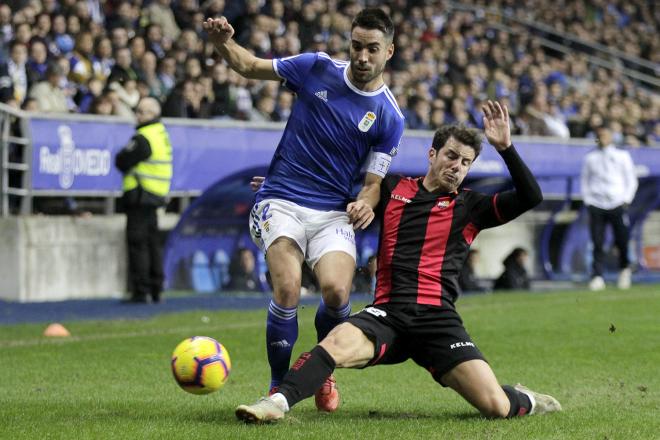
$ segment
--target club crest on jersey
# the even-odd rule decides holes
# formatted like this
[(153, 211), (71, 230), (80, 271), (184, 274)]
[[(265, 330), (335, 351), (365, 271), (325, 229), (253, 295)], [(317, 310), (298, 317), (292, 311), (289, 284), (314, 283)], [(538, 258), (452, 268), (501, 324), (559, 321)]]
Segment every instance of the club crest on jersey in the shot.
[(448, 200), (442, 200), (438, 202), (437, 206), (440, 208), (446, 208), (450, 205), (450, 201)]
[(358, 125), (359, 130), (366, 133), (371, 127), (374, 123), (376, 119), (376, 114), (370, 111), (364, 115), (364, 116)]

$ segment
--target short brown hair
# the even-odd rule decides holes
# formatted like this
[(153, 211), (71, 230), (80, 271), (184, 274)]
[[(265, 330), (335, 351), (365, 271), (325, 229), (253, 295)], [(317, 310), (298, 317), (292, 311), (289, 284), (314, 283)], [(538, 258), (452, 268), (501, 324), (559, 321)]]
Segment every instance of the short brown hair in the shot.
[(432, 147), (437, 151), (444, 147), (451, 136), (458, 141), (472, 148), (475, 152), (475, 159), (478, 157), (482, 149), (482, 144), (483, 140), (480, 130), (469, 128), (461, 124), (462, 125), (442, 125), (436, 132), (433, 139)]
[(380, 30), (385, 35), (386, 39), (390, 41), (393, 39), (394, 31), (394, 25), (388, 14), (379, 8), (372, 7), (366, 8), (360, 11), (354, 19), (352, 23), (351, 30), (352, 30), (356, 27), (361, 27), (369, 30), (373, 29)]

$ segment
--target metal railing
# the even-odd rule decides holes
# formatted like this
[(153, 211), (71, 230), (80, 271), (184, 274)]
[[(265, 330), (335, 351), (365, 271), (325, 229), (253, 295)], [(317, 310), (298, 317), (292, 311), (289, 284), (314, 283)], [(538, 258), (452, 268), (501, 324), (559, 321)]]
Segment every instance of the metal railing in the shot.
[[(24, 136), (24, 113), (0, 102), (0, 216), (6, 217), (13, 211), (24, 213), (29, 212), (29, 202), (27, 198), (29, 194), (29, 172), (30, 142), (28, 137)], [(10, 202), (16, 205), (10, 207)]]

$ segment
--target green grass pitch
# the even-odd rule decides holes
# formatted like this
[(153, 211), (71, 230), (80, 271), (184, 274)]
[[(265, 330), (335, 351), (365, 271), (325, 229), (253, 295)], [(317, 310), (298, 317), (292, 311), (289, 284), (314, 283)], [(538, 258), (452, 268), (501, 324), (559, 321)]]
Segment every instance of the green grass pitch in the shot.
[[(337, 377), (344, 404), (332, 415), (316, 413), (312, 398), (296, 406), (286, 419), (277, 425), (251, 426), (236, 422), (233, 411), (238, 404), (251, 403), (266, 391), (269, 376), (264, 347), (265, 311), (229, 312), (191, 312), (158, 316), (148, 320), (82, 321), (64, 323), (74, 335), (69, 339), (49, 340), (40, 336), (45, 325), (0, 326), (0, 439), (14, 439), (288, 439), (656, 439), (660, 438), (660, 286), (641, 286), (626, 292), (611, 289), (597, 293), (576, 291), (541, 294), (519, 293), (464, 297), (457, 303), (469, 332), (489, 360), (502, 384), (520, 382), (533, 389), (555, 395), (565, 408), (562, 413), (509, 420), (486, 420), (453, 392), (436, 385), (428, 373), (410, 362), (395, 366), (382, 366), (361, 370), (338, 370)], [(233, 371), (224, 389), (207, 396), (190, 395), (179, 389), (170, 374), (170, 354), (178, 342), (192, 335), (208, 335), (221, 341), (232, 355)], [(300, 310), (300, 338), (295, 348), (295, 355), (314, 346), (313, 306)]]

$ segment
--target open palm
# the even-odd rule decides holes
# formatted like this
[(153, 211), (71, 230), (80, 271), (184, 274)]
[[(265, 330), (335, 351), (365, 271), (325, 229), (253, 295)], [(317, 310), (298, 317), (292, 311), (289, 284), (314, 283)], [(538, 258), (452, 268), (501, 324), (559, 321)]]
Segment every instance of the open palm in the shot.
[(501, 106), (499, 102), (494, 102), (489, 100), (487, 104), (482, 107), (484, 115), (483, 119), (484, 127), (484, 132), (490, 144), (494, 146), (499, 151), (506, 149), (511, 143), (511, 136), (508, 109), (506, 105)]

